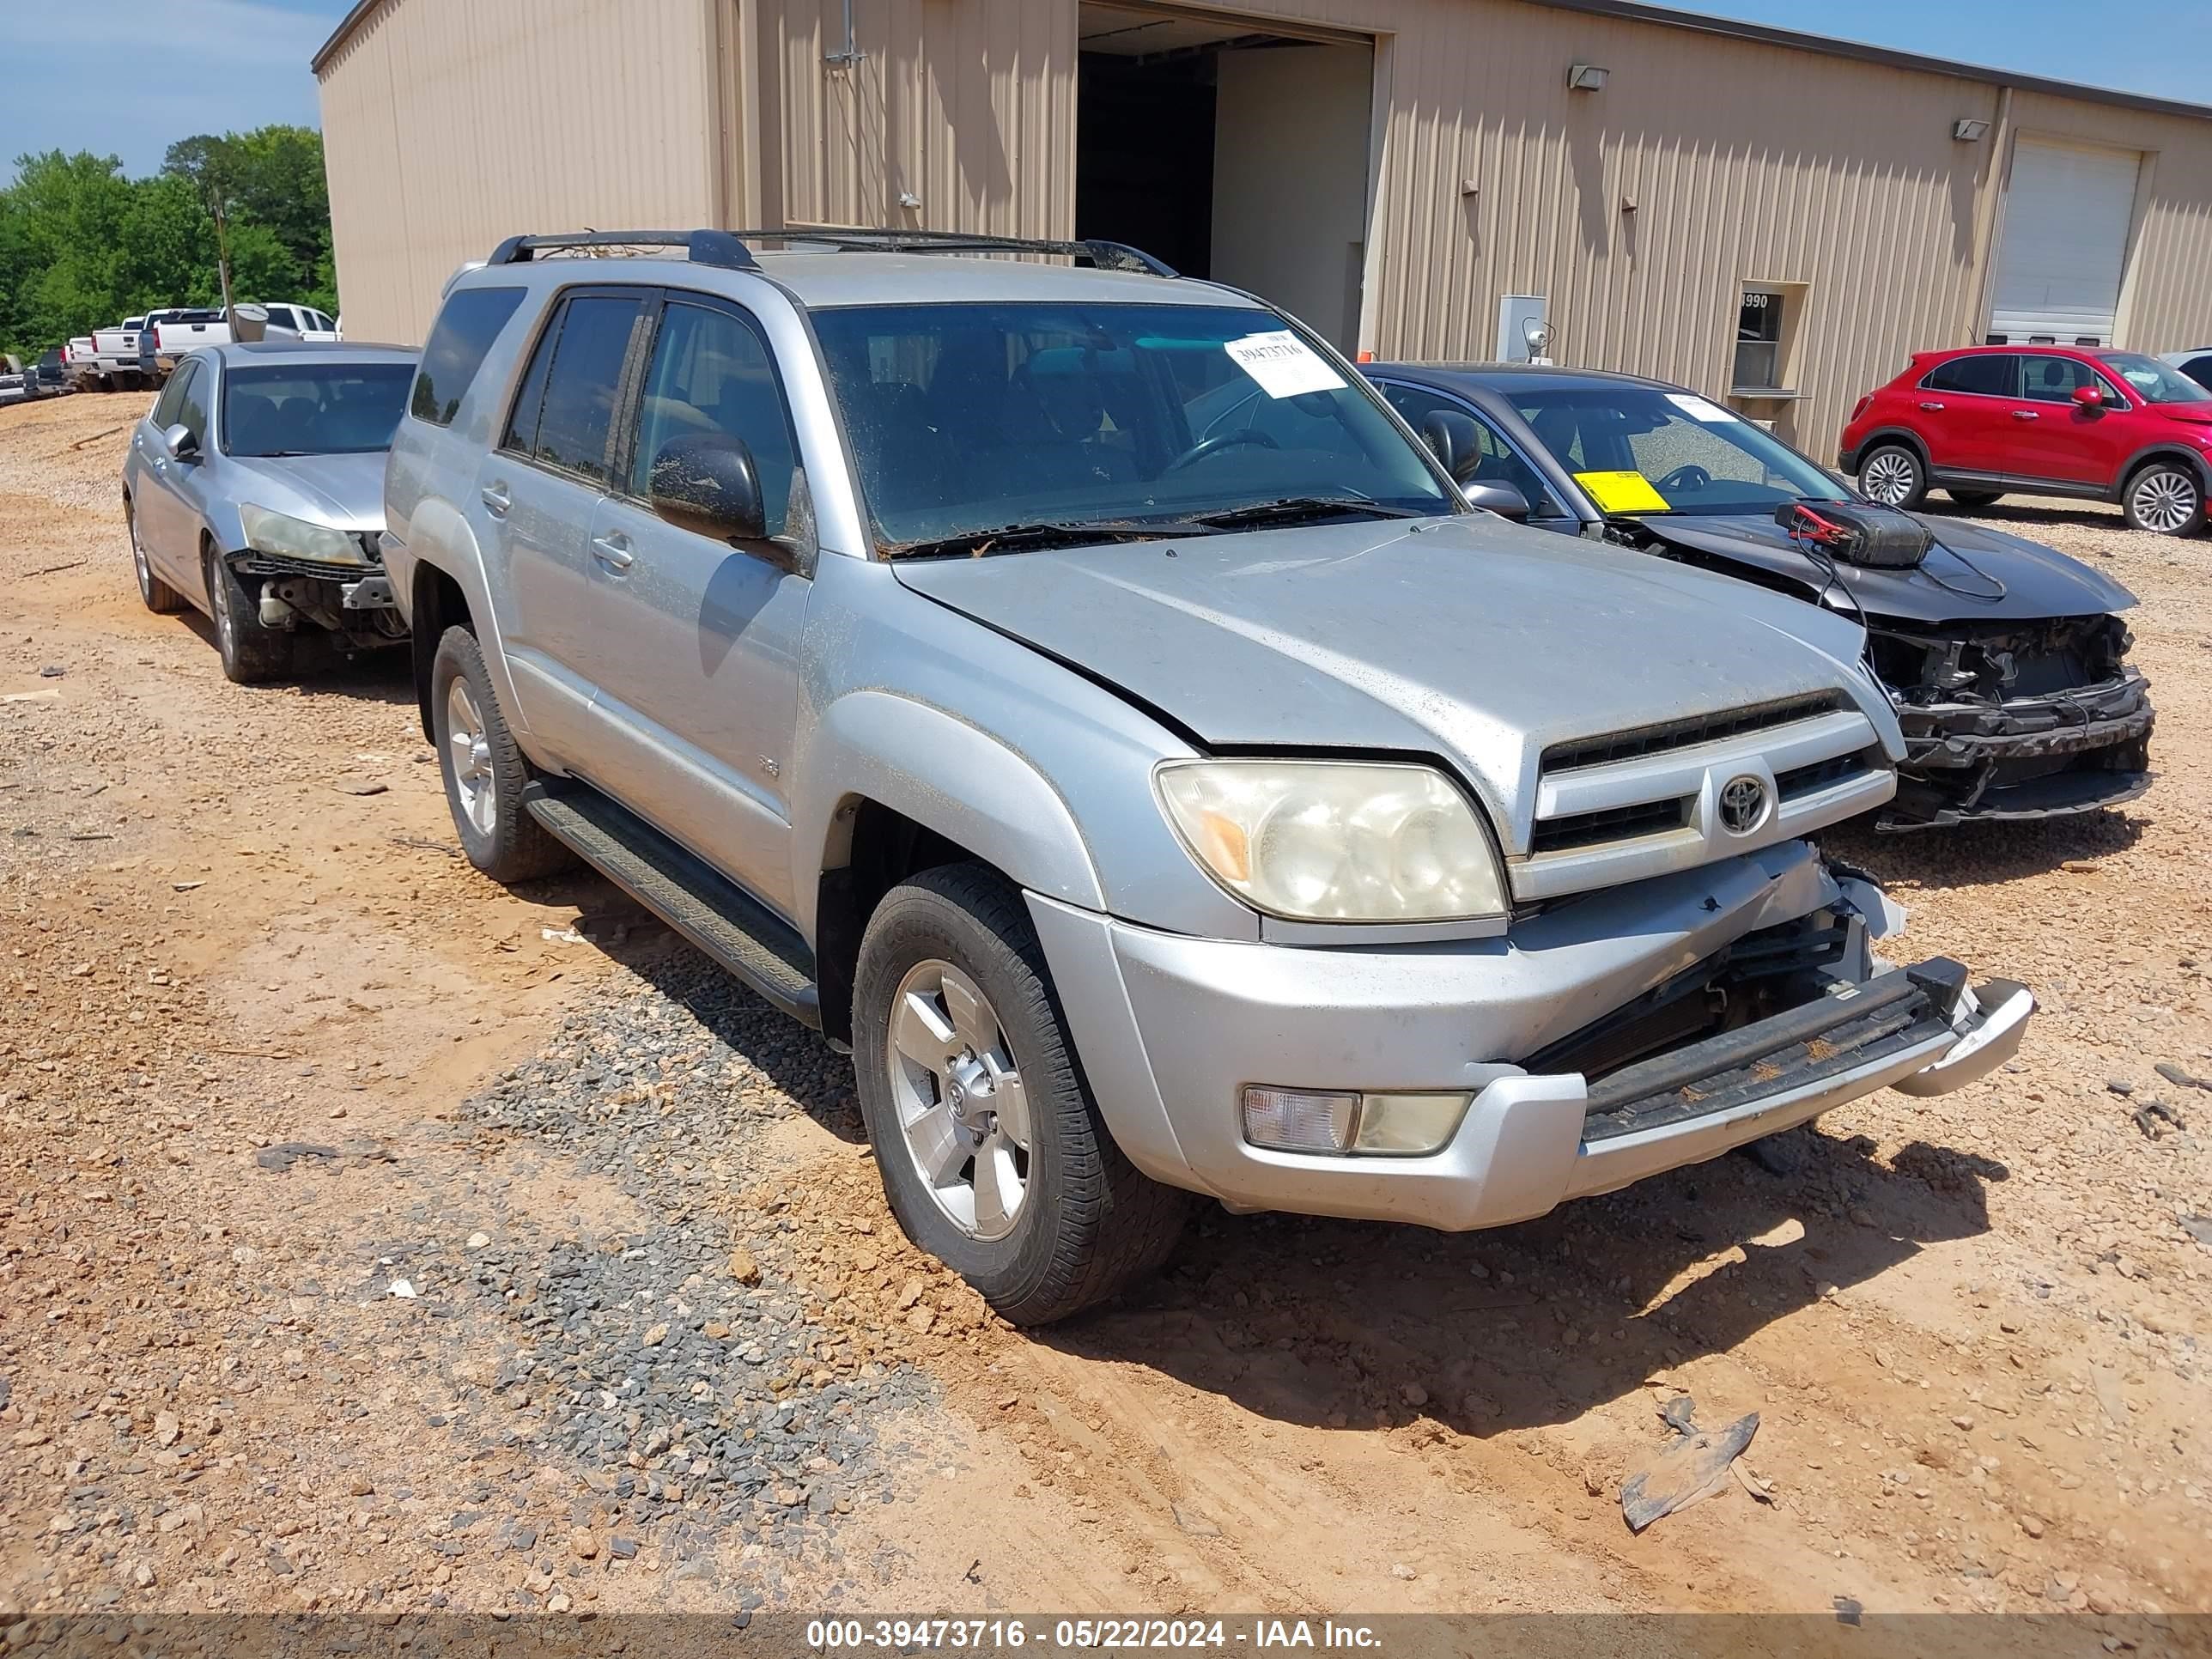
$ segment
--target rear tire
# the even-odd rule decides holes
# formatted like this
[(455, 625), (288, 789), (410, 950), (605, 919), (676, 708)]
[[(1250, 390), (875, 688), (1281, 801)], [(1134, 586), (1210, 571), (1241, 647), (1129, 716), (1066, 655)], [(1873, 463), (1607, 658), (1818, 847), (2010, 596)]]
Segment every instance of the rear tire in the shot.
[(234, 683), (246, 684), (264, 684), (290, 673), (294, 665), (294, 639), (289, 632), (264, 629), (260, 621), (258, 599), (210, 544), (204, 544), (202, 555), (204, 575), (221, 663), (225, 676)]
[(176, 614), (187, 609), (188, 602), (185, 596), (153, 574), (136, 525), (134, 502), (126, 495), (125, 508), (135, 573), (142, 599), (148, 610), (156, 614)]
[(1903, 444), (1887, 443), (1876, 446), (1862, 457), (1858, 483), (1863, 492), (1882, 505), (1912, 511), (1923, 503), (1928, 488), (1926, 469), (1917, 453)]
[(1972, 510), (1980, 510), (1996, 503), (2003, 498), (2003, 492), (1948, 489), (1946, 492), (1951, 501), (1959, 506)]
[(2122, 506), (2130, 529), (2168, 536), (2191, 536), (2203, 528), (2207, 517), (2203, 485), (2194, 470), (2180, 460), (2157, 458), (2145, 463), (2129, 479), (2122, 492)]
[(1006, 1319), (1023, 1326), (1050, 1323), (1103, 1300), (1158, 1267), (1176, 1246), (1193, 1203), (1188, 1194), (1145, 1177), (1116, 1147), (1091, 1098), (1058, 1006), (1040, 945), (1018, 891), (988, 866), (970, 863), (932, 869), (891, 890), (868, 922), (854, 978), (854, 1047), (860, 1099), (887, 1197), (908, 1237), (959, 1273)]
[(533, 774), (504, 719), (475, 636), (466, 628), (453, 626), (440, 639), (430, 676), (432, 726), (448, 805), (465, 854), (477, 870), (505, 884), (556, 873), (574, 865), (575, 856), (529, 814), (522, 795)]

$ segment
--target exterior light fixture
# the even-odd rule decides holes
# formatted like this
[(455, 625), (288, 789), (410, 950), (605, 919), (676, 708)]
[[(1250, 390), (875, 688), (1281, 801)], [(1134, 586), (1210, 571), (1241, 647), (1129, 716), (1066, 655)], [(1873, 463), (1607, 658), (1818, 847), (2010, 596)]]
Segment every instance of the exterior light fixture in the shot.
[(1607, 85), (1609, 71), (1604, 67), (1585, 64), (1576, 64), (1570, 66), (1566, 81), (1570, 90), (1600, 92)]
[(1954, 140), (1969, 143), (1978, 142), (1986, 136), (1990, 129), (1990, 122), (1984, 119), (1967, 118), (1954, 121), (1953, 131)]

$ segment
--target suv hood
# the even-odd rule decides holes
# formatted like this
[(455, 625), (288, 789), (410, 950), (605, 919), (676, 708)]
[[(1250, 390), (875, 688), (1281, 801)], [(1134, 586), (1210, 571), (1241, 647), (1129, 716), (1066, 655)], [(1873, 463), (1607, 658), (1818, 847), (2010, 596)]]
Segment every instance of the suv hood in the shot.
[[(1907, 569), (1881, 569), (1837, 563), (1837, 581), (1855, 605), (1870, 615), (1912, 623), (2011, 621), (2105, 614), (2131, 608), (2137, 601), (2129, 590), (2055, 549), (2011, 534), (1952, 519), (1915, 514), (1936, 539), (1923, 565)], [(1639, 518), (1634, 522), (1656, 538), (1701, 553), (1735, 561), (1818, 589), (1827, 581), (1826, 569), (1793, 543), (1783, 528), (1765, 515), (1668, 515)], [(1983, 598), (1991, 591), (1990, 578), (2003, 586), (2002, 598)]]
[(1175, 541), (894, 564), (902, 584), (1148, 704), (1212, 750), (1381, 751), (1447, 757), (1476, 787), (1511, 848), (1525, 851), (1539, 758), (1547, 744), (1833, 689), (1853, 698), (1897, 757), (1903, 743), (1887, 701), (1856, 668), (1864, 641), (1857, 625), (1799, 600), (1644, 555), (1474, 517), (1265, 530)]

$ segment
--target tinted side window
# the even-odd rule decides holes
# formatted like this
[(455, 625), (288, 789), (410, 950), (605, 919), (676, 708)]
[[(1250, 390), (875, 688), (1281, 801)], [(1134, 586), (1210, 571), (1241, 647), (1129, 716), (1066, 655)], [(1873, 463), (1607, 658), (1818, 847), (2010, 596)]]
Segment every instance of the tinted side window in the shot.
[(200, 370), (198, 362), (189, 362), (173, 375), (155, 407), (151, 422), (158, 433), (178, 422), (184, 399)]
[(640, 410), (629, 489), (640, 499), (648, 495), (653, 464), (663, 447), (675, 437), (717, 433), (741, 441), (751, 453), (761, 489), (767, 532), (771, 537), (783, 532), (796, 462), (795, 442), (782, 393), (765, 343), (751, 325), (729, 312), (672, 302), (664, 311)]
[(2016, 396), (2015, 370), (2018, 359), (2013, 354), (1996, 353), (1957, 358), (1936, 368), (1920, 383), (1926, 389), (1997, 396)]
[(2183, 372), (2201, 385), (2212, 388), (2212, 354), (2190, 359), (2184, 366)]
[[(609, 476), (609, 448), (623, 367), (644, 304), (641, 295), (587, 295), (570, 298), (558, 326), (541, 340), (510, 430), (518, 448), (532, 381), (542, 380), (543, 394), (528, 453), (536, 461), (605, 484)], [(538, 359), (548, 364), (541, 374)]]
[(204, 455), (207, 447), (209, 394), (214, 377), (212, 372), (203, 369), (191, 377), (178, 408), (176, 421), (189, 429)]
[(1441, 410), (1464, 414), (1475, 422), (1482, 459), (1468, 482), (1508, 483), (1519, 489), (1530, 504), (1532, 516), (1541, 518), (1566, 516), (1545, 489), (1540, 474), (1486, 418), (1450, 398), (1423, 388), (1386, 382), (1380, 387), (1385, 398), (1419, 434), (1429, 414)]
[(463, 290), (452, 295), (442, 308), (427, 343), (410, 398), (410, 411), (416, 417), (441, 426), (448, 425), (495, 339), (521, 302), (526, 291), (520, 288), (480, 288)]

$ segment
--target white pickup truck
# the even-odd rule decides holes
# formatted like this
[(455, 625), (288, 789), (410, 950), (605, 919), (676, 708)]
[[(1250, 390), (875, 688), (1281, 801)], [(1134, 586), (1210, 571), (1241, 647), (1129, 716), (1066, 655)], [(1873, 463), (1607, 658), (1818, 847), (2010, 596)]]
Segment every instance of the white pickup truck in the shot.
[(141, 390), (151, 381), (142, 357), (140, 337), (147, 324), (147, 317), (127, 317), (119, 325), (95, 331), (92, 337), (94, 349), (93, 368), (96, 382), (102, 390)]
[(203, 346), (227, 343), (234, 337), (223, 311), (217, 307), (153, 313), (147, 320), (147, 329), (152, 333), (150, 341), (142, 340), (142, 344), (149, 346), (159, 375), (166, 377), (183, 354)]

